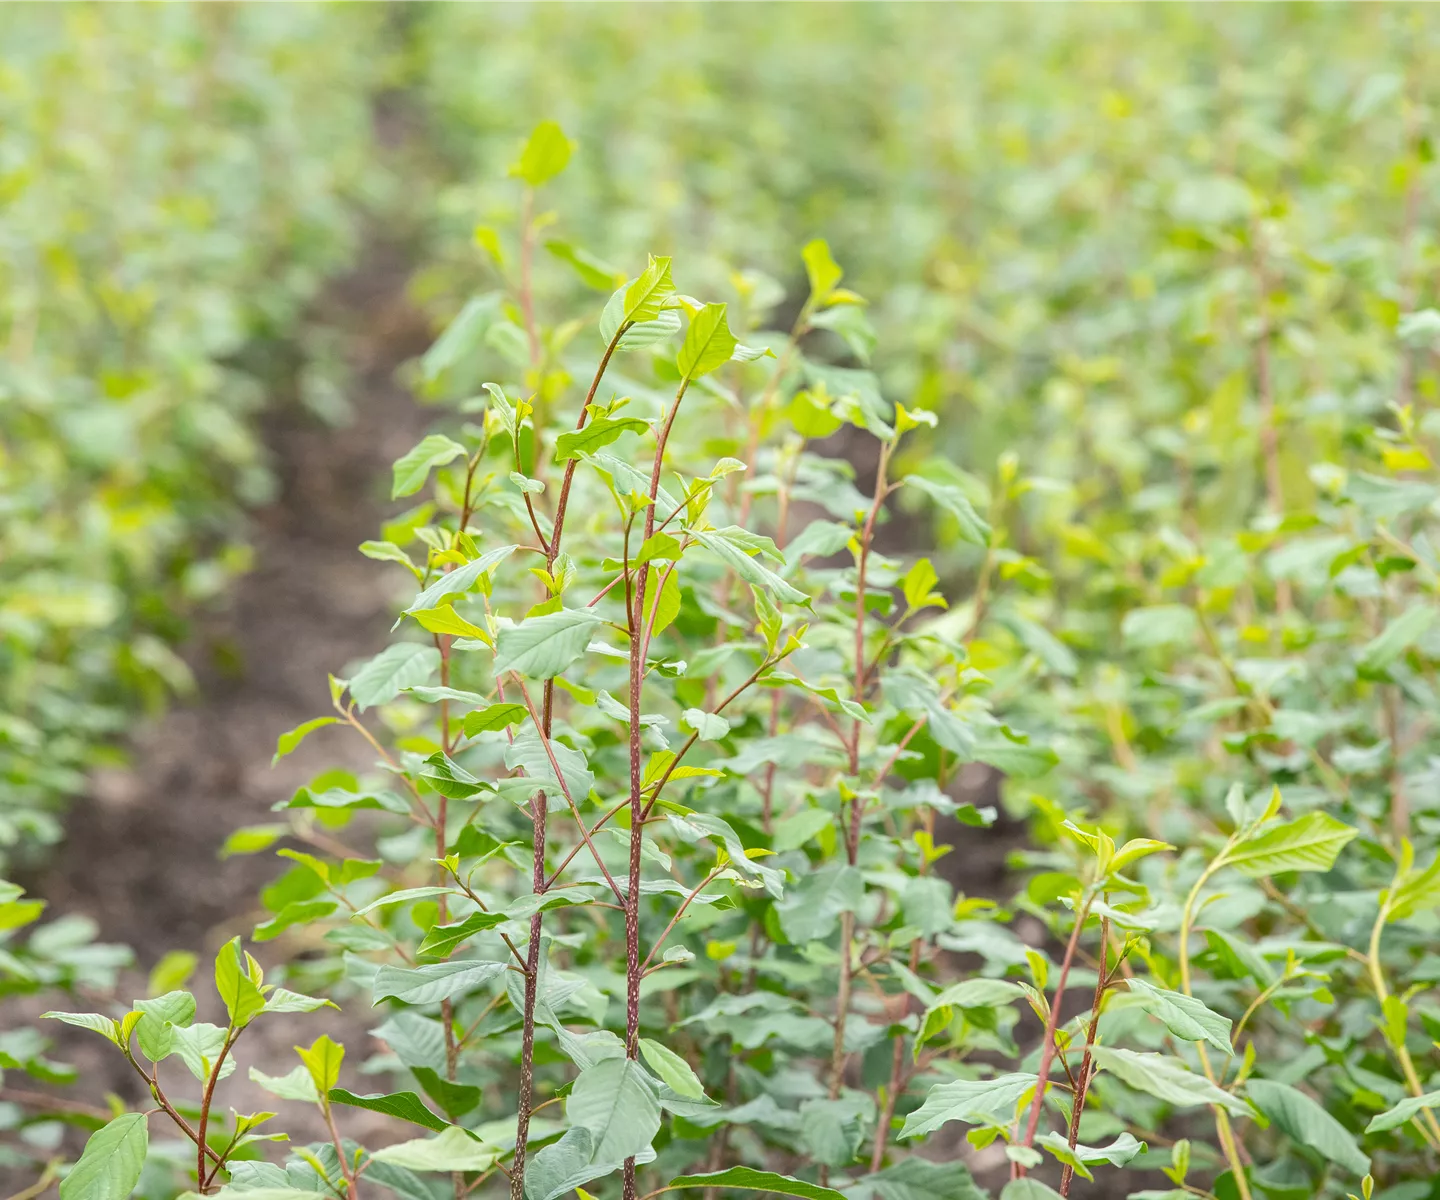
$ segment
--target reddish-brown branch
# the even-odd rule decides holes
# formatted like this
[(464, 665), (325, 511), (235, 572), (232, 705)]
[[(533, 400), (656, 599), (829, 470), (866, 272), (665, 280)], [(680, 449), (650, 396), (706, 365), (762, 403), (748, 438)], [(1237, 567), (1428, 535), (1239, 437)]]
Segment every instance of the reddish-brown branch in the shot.
[[(1056, 1032), (1063, 1003), (1063, 996), (1082, 930), (1090, 908), (1091, 897), (1087, 894), (1077, 910), (1075, 922), (1066, 949), (1057, 981), (1054, 999), (1047, 1018), (1037, 1073), (1037, 1083), (1021, 1145), (1028, 1148), (1033, 1146), (1045, 1093), (1048, 1087), (1048, 1076), (1056, 1051)], [(1025, 1168), (1016, 1160), (1012, 1165), (1012, 1178), (1021, 1178), (1025, 1173)]]

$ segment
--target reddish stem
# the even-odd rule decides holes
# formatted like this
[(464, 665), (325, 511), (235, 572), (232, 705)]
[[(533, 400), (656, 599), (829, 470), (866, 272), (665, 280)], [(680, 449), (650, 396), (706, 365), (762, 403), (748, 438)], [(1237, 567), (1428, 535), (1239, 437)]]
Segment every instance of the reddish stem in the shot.
[[(1056, 1051), (1056, 1033), (1063, 1000), (1063, 995), (1083, 927), (1090, 907), (1091, 897), (1087, 894), (1077, 912), (1075, 923), (1067, 945), (1056, 987), (1055, 996), (1048, 1015), (1037, 1074), (1037, 1083), (1027, 1122), (1025, 1134), (1020, 1144), (1028, 1149), (1033, 1146), (1045, 1093), (1048, 1088), (1048, 1076)], [(1025, 1167), (1017, 1161), (1012, 1163), (1012, 1179), (1024, 1177)]]

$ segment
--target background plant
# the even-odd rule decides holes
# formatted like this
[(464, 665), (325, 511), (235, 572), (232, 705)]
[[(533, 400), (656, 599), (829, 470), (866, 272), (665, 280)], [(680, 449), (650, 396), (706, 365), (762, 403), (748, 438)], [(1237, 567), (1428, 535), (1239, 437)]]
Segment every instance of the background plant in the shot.
[[(0, 317), (6, 345), (0, 387), (0, 696), (1, 855), (33, 860), (33, 846), (60, 837), (55, 802), (84, 788), (87, 768), (115, 758), (104, 743), (123, 727), (126, 713), (190, 687), (189, 669), (173, 650), (188, 609), (219, 594), (248, 561), (238, 508), (268, 498), (274, 486), (253, 423), (270, 380), (256, 342), (302, 339), (304, 306), (353, 252), (354, 202), (370, 180), (367, 46), (375, 25), (366, 17), (336, 22), (319, 12), (177, 9), (149, 21), (122, 12), (9, 10), (0, 69), (0, 184), (6, 207)], [(334, 416), (333, 384), (320, 363), (306, 376), (311, 397)]]

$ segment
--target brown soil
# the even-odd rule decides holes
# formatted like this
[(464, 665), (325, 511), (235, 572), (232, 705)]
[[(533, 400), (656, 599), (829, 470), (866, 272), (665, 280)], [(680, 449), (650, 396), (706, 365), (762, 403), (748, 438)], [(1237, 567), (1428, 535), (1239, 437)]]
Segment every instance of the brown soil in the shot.
[(252, 515), (255, 567), (239, 581), (223, 609), (202, 619), (189, 653), (200, 697), (133, 735), (129, 768), (97, 774), (90, 795), (72, 807), (63, 851), (47, 870), (40, 887), (55, 912), (87, 914), (98, 923), (103, 937), (132, 945), (143, 968), (174, 948), (211, 949), (246, 926), (257, 888), (276, 873), (271, 854), (218, 859), (224, 837), (241, 825), (273, 820), (269, 809), (323, 765), (366, 766), (367, 755), (347, 738), (320, 736), (272, 769), (270, 763), (278, 734), (329, 709), (326, 677), (383, 646), (401, 573), (378, 568), (355, 549), (395, 507), (384, 497), (389, 464), (421, 436), (428, 419), (393, 377), (400, 362), (424, 349), (429, 332), (403, 301), (410, 260), (396, 249), (381, 249), (326, 299), (319, 320), (350, 335), (362, 356), (355, 363), (351, 418), (339, 428), (328, 427), (294, 404), (273, 405), (263, 427), (280, 485), (277, 501)]
[[(168, 951), (184, 948), (202, 956), (195, 980), (204, 1020), (224, 1017), (209, 1009), (208, 960), (227, 938), (249, 932), (258, 919), (256, 893), (280, 873), (273, 853), (219, 859), (223, 840), (237, 827), (275, 820), (270, 807), (325, 767), (368, 768), (372, 757), (358, 739), (320, 734), (272, 770), (270, 763), (278, 735), (329, 708), (326, 677), (384, 646), (404, 574), (365, 559), (356, 549), (398, 505), (387, 501), (388, 465), (419, 439), (430, 420), (396, 380), (397, 367), (426, 347), (432, 331), (404, 299), (414, 256), (399, 246), (367, 250), (362, 266), (331, 289), (311, 318), (353, 345), (349, 420), (332, 428), (283, 395), (294, 386), (282, 380), (262, 426), (280, 488), (275, 503), (251, 515), (254, 564), (219, 609), (198, 619), (186, 654), (197, 679), (196, 699), (135, 732), (129, 742), (130, 767), (96, 773), (89, 793), (71, 807), (63, 848), (28, 888), (48, 900), (50, 914), (85, 914), (97, 923), (100, 938), (133, 946), (138, 970), (122, 984), (121, 994), (141, 994), (144, 973)], [(329, 1013), (257, 1022), (239, 1047), (240, 1070), (228, 1086), (227, 1102), (267, 1109), (276, 1102), (244, 1078), (249, 1064), (280, 1074), (295, 1064), (290, 1046), (324, 1032), (349, 1043), (356, 1064), (369, 1054), (362, 1017)], [(119, 1056), (93, 1034), (44, 1022), (60, 1057), (81, 1069), (86, 1101), (109, 1090), (138, 1105), (145, 1089)], [(7, 1024), (31, 1024), (54, 995), (7, 1002)], [(0, 1170), (0, 1195), (31, 1183)], [(182, 1072), (167, 1075), (181, 1097), (194, 1090)], [(299, 1105), (285, 1105), (291, 1128), (305, 1120)], [(302, 1136), (323, 1137), (319, 1127), (295, 1130)]]

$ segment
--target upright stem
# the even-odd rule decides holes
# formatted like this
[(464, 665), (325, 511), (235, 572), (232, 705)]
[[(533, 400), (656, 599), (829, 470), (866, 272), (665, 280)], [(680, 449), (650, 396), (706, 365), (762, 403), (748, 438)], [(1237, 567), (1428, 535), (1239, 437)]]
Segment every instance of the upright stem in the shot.
[[(1079, 941), (1093, 898), (1087, 890), (1077, 911), (1074, 926), (1068, 942), (1057, 981), (1054, 999), (1048, 1013), (1037, 1074), (1038, 1080), (1021, 1145), (1028, 1148), (1033, 1146), (1045, 1094), (1048, 1088), (1048, 1076), (1056, 1051), (1056, 1033), (1063, 1002), (1063, 995)], [(1026, 1169), (1017, 1161), (1012, 1164), (1012, 1178), (1023, 1177)]]
[(223, 1064), (240, 1033), (238, 1029), (231, 1028), (228, 1033), (204, 1087), (196, 1134), (197, 1150), (197, 1186), (203, 1194), (207, 1187), (205, 1164), (208, 1149), (206, 1140), (208, 1123), (214, 1092)]
[[(1236, 839), (1232, 836), (1220, 853), (1203, 871), (1192, 887), (1183, 907), (1178, 940), (1178, 955), (1182, 993), (1191, 995), (1191, 976), (1188, 949), (1189, 935), (1199, 895), (1204, 885), (1224, 864), (1227, 852)], [(1213, 1105), (1217, 1134), (1241, 1200), (1251, 1200), (1251, 1194), (1238, 1144), (1226, 1109)], [(1205, 1075), (1213, 1084), (1217, 1080), (1203, 1043), (1197, 1043), (1198, 1055)]]
[[(528, 1135), (533, 1097), (533, 1063), (537, 985), (539, 975), (543, 914), (537, 911), (530, 920), (523, 1002), (521, 1059), (516, 1146), (510, 1175), (511, 1200), (523, 1200)], [(536, 895), (547, 891), (545, 861), (547, 846), (547, 811), (544, 793), (538, 793), (530, 799), (533, 830), (532, 887)], [(545, 546), (547, 569), (552, 574), (560, 552), (568, 501), (578, 460), (570, 459), (566, 465), (557, 502), (551, 535)], [(576, 421), (576, 430), (583, 428), (588, 418), (589, 409), (620, 340), (629, 324), (618, 329), (606, 347)], [(545, 680), (542, 701), (541, 730), (547, 741), (553, 732), (554, 680)], [(532, 335), (532, 356), (538, 352), (538, 344)]]
[[(1382, 1030), (1400, 1066), (1411, 1095), (1417, 1097), (1425, 1093), (1403, 1037), (1397, 1040), (1390, 1036), (1388, 1022), (1383, 1020), (1385, 1007), (1390, 995), (1380, 959), (1380, 941), (1384, 926), (1389, 916), (1389, 903), (1382, 903), (1377, 919), (1372, 928), (1368, 947), (1367, 964), (1369, 975), (1382, 1011)], [(1440, 1146), (1440, 1125), (1432, 1109), (1426, 1108), (1421, 1110), (1425, 1124), (1421, 1126), (1418, 1118), (1414, 1122), (1432, 1146)]]
[[(640, 987), (643, 975), (639, 949), (639, 912), (644, 818), (641, 707), (642, 690), (648, 646), (648, 630), (645, 615), (645, 596), (650, 563), (640, 564), (627, 615), (629, 630), (629, 679), (630, 843), (628, 883), (624, 900), (625, 919), (627, 991), (625, 1044), (628, 1059), (639, 1058)], [(658, 436), (653, 461), (644, 529), (645, 539), (653, 535), (656, 523), (655, 510), (666, 444), (690, 380), (682, 380)], [(635, 1158), (624, 1160), (623, 1200), (636, 1200)]]
[[(510, 1176), (511, 1200), (524, 1200), (524, 1178), (533, 1093), (533, 1065), (537, 984), (540, 970), (542, 915), (538, 910), (530, 919), (523, 1001), (521, 1063), (517, 1109), (517, 1126), (515, 1150)], [(546, 891), (545, 850), (547, 826), (546, 798), (543, 792), (537, 792), (531, 799), (531, 815), (534, 832), (534, 850), (532, 860), (532, 887), (537, 894)]]
[[(1100, 966), (1080, 1071), (1076, 1083), (1068, 1132), (1067, 1144), (1073, 1153), (1078, 1140), (1080, 1122), (1083, 1112), (1090, 1079), (1094, 1046), (1102, 1004), (1110, 981), (1108, 966), (1109, 924), (1108, 918), (1102, 917)], [(1068, 1197), (1074, 1173), (1074, 1166), (1067, 1162), (1062, 1171), (1060, 1193), (1061, 1197)]]
[(831, 1072), (828, 1093), (831, 1100), (838, 1098), (843, 1081), (846, 1058), (844, 1042), (853, 984), (853, 948), (855, 917), (853, 912), (846, 911), (841, 918), (841, 938), (842, 960), (840, 967), (835, 1019), (835, 1031), (832, 1049)]

